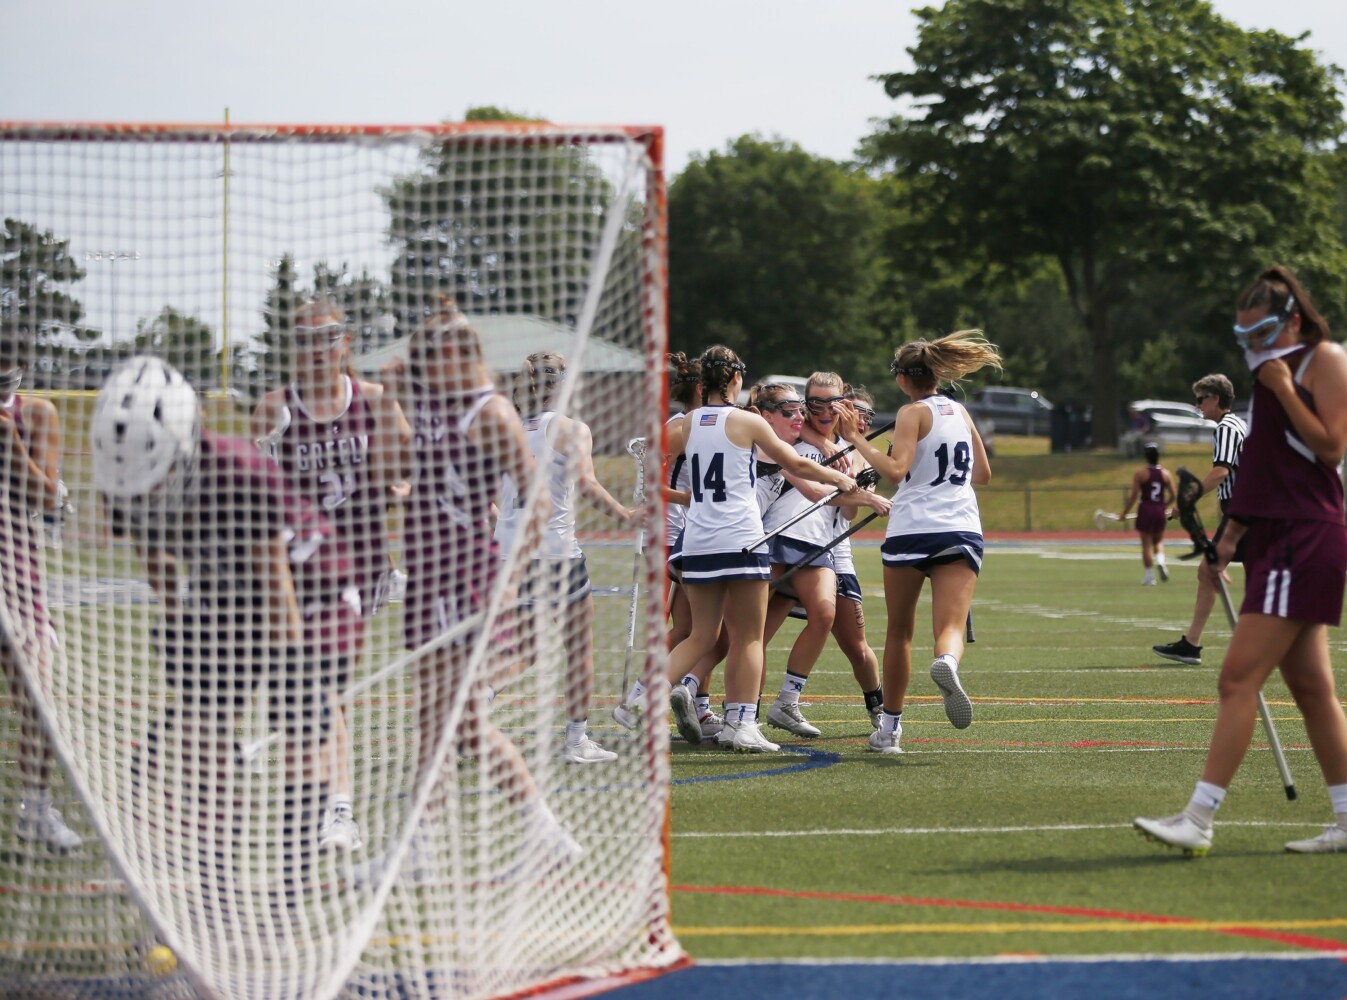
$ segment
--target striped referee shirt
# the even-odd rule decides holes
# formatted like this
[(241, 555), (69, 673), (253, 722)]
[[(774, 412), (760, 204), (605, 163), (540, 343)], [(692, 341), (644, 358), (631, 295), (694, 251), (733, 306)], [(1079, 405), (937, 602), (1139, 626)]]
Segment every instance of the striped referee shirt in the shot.
[(1213, 433), (1213, 466), (1225, 467), (1230, 473), (1218, 485), (1218, 499), (1223, 509), (1231, 498), (1239, 464), (1241, 451), (1248, 432), (1244, 421), (1232, 413), (1226, 413), (1219, 422)]

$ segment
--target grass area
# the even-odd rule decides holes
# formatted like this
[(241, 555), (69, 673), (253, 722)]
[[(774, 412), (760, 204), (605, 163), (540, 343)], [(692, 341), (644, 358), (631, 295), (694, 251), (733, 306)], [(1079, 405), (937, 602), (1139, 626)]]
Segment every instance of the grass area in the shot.
[[(926, 671), (930, 639), (921, 632), (900, 757), (879, 757), (864, 747), (870, 730), (846, 661), (830, 646), (810, 679), (804, 712), (824, 733), (806, 748), (835, 762), (795, 773), (752, 777), (801, 760), (802, 743), (788, 756), (751, 758), (674, 744), (675, 781), (712, 776), (738, 780), (677, 784), (673, 793), (674, 924), (686, 948), (702, 958), (883, 957), (1284, 951), (1312, 938), (1347, 943), (1340, 902), (1341, 858), (1283, 854), (1282, 842), (1311, 834), (1332, 815), (1297, 712), (1278, 679), (1266, 690), (1302, 799), (1288, 804), (1260, 729), (1219, 818), (1215, 848), (1206, 859), (1186, 859), (1142, 840), (1129, 826), (1135, 815), (1165, 815), (1182, 808), (1199, 773), (1214, 716), (1215, 672), (1229, 635), (1223, 621), (1208, 628), (1203, 667), (1184, 667), (1152, 657), (1148, 647), (1179, 635), (1191, 612), (1194, 576), (1185, 564), (1166, 587), (1139, 587), (1141, 567), (1133, 546), (1053, 550), (1002, 547), (989, 553), (975, 603), (978, 642), (966, 654), (962, 675), (976, 706), (976, 722), (964, 732), (950, 728)], [(863, 547), (857, 554), (872, 617), (871, 643), (883, 646), (878, 553)], [(767, 699), (775, 695), (792, 635), (782, 633), (769, 648)], [(918, 624), (930, 621), (924, 601)]]

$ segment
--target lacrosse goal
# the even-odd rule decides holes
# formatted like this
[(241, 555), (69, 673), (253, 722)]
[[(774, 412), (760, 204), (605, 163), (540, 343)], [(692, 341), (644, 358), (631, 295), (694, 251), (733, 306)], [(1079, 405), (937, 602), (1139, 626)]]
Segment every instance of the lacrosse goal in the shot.
[[(590, 468), (619, 506), (634, 507), (636, 437), (658, 443), (665, 387), (664, 200), (659, 129), (476, 123), (425, 127), (125, 126), (0, 124), (4, 225), (0, 373), (22, 378), (17, 393), (0, 388), (0, 430), (19, 429), (0, 488), (0, 628), (7, 666), (0, 685), (0, 997), (441, 998), (515, 995), (567, 979), (649, 974), (684, 960), (669, 928), (666, 875), (667, 726), (627, 734), (609, 718), (625, 670), (663, 671), (662, 552), (639, 544), (661, 517), (657, 507), (628, 515), (576, 495)], [(506, 503), (515, 534), (493, 540), (493, 506)]]

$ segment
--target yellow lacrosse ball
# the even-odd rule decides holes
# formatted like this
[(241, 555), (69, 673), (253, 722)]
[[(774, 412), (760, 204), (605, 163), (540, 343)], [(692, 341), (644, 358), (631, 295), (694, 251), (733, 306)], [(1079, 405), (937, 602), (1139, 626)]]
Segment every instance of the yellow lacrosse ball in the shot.
[(157, 945), (148, 952), (147, 961), (150, 970), (153, 974), (161, 976), (168, 975), (176, 969), (178, 963), (176, 956), (170, 948), (164, 945)]

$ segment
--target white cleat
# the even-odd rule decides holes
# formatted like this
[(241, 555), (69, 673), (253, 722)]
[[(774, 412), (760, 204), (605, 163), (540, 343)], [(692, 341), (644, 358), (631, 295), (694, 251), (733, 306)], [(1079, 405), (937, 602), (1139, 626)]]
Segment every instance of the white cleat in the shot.
[(44, 844), (51, 853), (63, 855), (79, 850), (83, 844), (82, 836), (70, 829), (57, 809), (50, 806), (41, 811), (27, 809), (21, 802), (16, 832), (18, 840)]
[(670, 706), (681, 736), (691, 745), (696, 746), (700, 745), (702, 738), (701, 728), (693, 694), (686, 686), (679, 684), (674, 686), (670, 694)]
[(770, 741), (763, 735), (756, 722), (742, 722), (735, 727), (731, 746), (734, 751), (744, 753), (773, 753), (780, 751), (780, 746)]
[(1169, 575), (1167, 567), (1164, 563), (1156, 563), (1155, 568), (1161, 583), (1169, 581)]
[(882, 704), (867, 712), (873, 729), (878, 730), (881, 724), (883, 711)]
[(344, 852), (353, 852), (359, 850), (363, 845), (358, 825), (352, 816), (336, 812), (330, 808), (325, 808), (321, 817), (318, 830), (318, 845), (320, 849)]
[(886, 732), (878, 729), (869, 736), (868, 743), (869, 749), (874, 752), (882, 754), (899, 754), (903, 752), (899, 744), (902, 731), (901, 723), (894, 732)]
[(636, 730), (639, 726), (642, 714), (642, 708), (638, 705), (630, 706), (624, 703), (619, 703), (613, 708), (611, 713), (612, 717), (619, 725), (628, 730)]
[(703, 742), (714, 741), (723, 729), (725, 724), (723, 717), (713, 712), (701, 717), (699, 721)]
[(1340, 825), (1327, 826), (1321, 834), (1315, 837), (1303, 840), (1285, 843), (1285, 851), (1293, 853), (1347, 853), (1347, 829)]
[(1212, 827), (1199, 825), (1184, 812), (1168, 817), (1155, 819), (1137, 818), (1132, 824), (1144, 837), (1168, 846), (1180, 848), (1186, 856), (1201, 857), (1207, 855), (1212, 845)]
[(611, 762), (618, 758), (617, 754), (602, 747), (590, 738), (586, 737), (579, 744), (565, 743), (560, 755), (562, 761), (569, 764), (577, 764), (581, 765)]
[(941, 692), (947, 717), (951, 724), (957, 729), (969, 728), (973, 719), (973, 707), (971, 701), (962, 688), (958, 677), (957, 666), (952, 665), (949, 660), (942, 656), (937, 658), (931, 665), (930, 676)]
[(821, 731), (804, 718), (797, 704), (787, 704), (777, 701), (769, 709), (767, 715), (767, 723), (776, 728), (785, 730), (797, 736), (813, 738), (821, 736)]
[(388, 581), (387, 602), (392, 603), (401, 603), (405, 600), (408, 578), (406, 572), (394, 568), (389, 575)]

